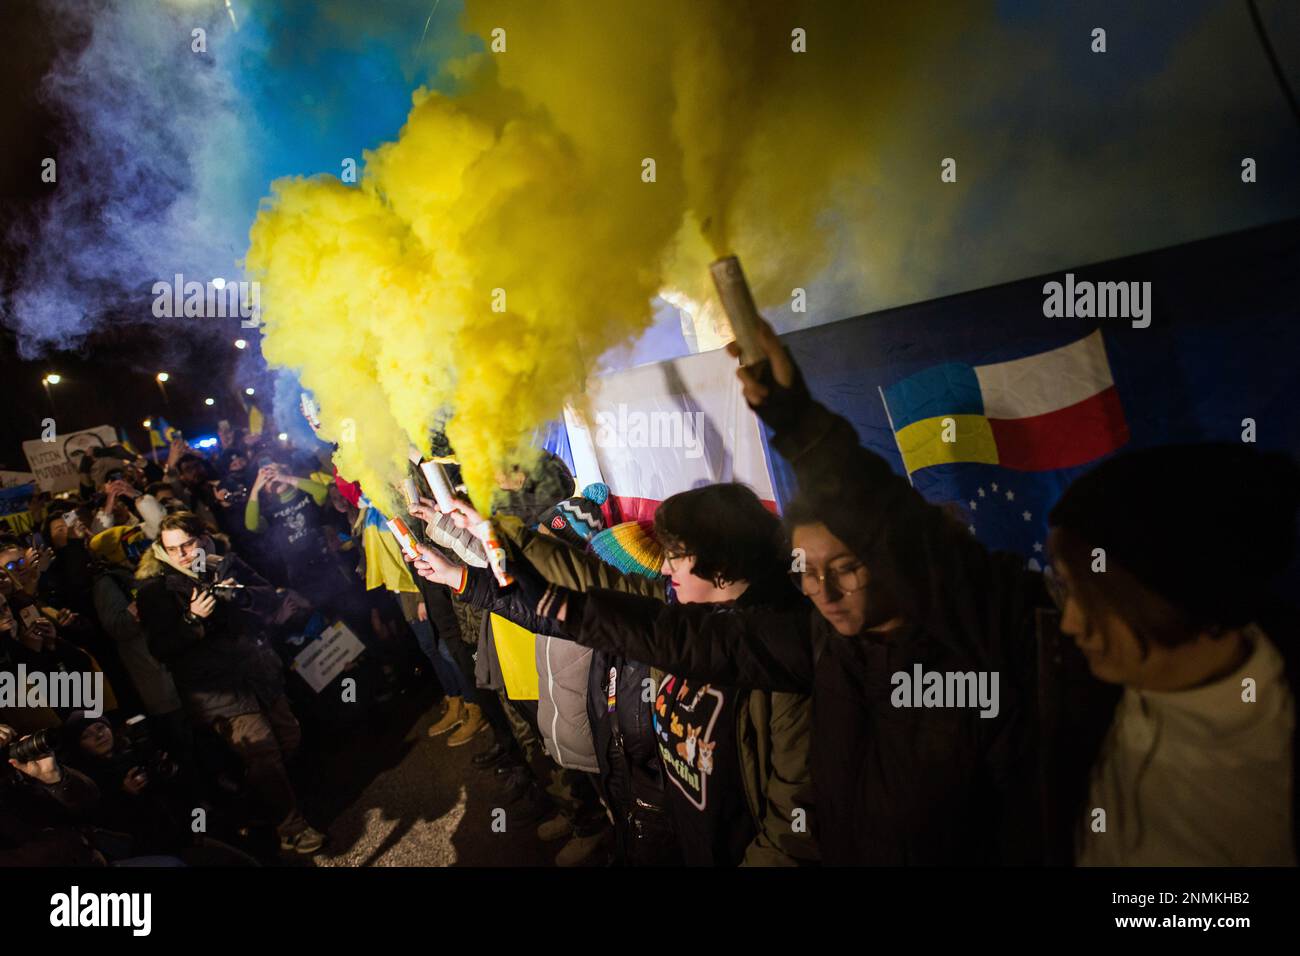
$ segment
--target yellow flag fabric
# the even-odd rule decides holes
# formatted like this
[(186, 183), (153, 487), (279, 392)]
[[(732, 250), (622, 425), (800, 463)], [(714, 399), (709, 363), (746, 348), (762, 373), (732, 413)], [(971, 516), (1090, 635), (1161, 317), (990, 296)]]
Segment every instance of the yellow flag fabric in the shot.
[(967, 462), (998, 463), (998, 451), (988, 419), (984, 415), (957, 414), (948, 416), (938, 416), (917, 421), (899, 430), (896, 437), (905, 466), (909, 474), (926, 467), (945, 463)]
[(515, 700), (537, 700), (539, 696), (539, 680), (536, 667), (535, 646), (535, 634), (493, 612), (491, 621), (497, 653), (508, 696)]
[(366, 565), (366, 590), (382, 587), (394, 592), (418, 593), (418, 589), (402, 556), (400, 546), (392, 534), (373, 524), (366, 524), (363, 529), (362, 541)]

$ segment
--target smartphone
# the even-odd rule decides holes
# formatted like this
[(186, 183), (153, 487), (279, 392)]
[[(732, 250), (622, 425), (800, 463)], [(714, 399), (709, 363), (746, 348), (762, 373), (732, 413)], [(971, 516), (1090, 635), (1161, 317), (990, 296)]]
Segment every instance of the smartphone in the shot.
[(21, 608), (20, 615), (25, 626), (29, 629), (36, 629), (42, 622), (46, 622), (45, 618), (35, 606), (28, 605)]

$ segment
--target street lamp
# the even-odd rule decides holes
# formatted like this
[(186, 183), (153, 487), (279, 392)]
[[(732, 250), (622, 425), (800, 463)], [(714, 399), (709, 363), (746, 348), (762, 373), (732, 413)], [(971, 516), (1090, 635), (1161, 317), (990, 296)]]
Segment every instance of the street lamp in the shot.
[(56, 412), (56, 407), (52, 396), (51, 385), (57, 385), (61, 380), (61, 376), (56, 373), (49, 373), (43, 377), (41, 381), (47, 395), (47, 399), (49, 400), (52, 412)]
[(207, 406), (213, 406), (215, 403), (215, 399), (211, 397), (204, 398), (204, 404)]
[(165, 406), (169, 405), (165, 384), (170, 378), (169, 374), (165, 371), (160, 371), (155, 377), (161, 392)]

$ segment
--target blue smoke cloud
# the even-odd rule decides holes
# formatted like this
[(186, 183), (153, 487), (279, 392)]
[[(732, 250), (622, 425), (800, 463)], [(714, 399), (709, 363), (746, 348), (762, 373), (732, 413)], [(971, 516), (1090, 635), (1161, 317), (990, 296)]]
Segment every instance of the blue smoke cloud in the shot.
[[(75, 345), (85, 334), (119, 316), (132, 320), (149, 319), (153, 284), (181, 274), (188, 280), (243, 279), (240, 264), (259, 202), (276, 176), (340, 172), (344, 157), (362, 161), (362, 152), (396, 136), (419, 84), (436, 85), (438, 63), (472, 48), (459, 28), (460, 0), (400, 0), (376, 6), (339, 1), (255, 3), (231, 0), (237, 26), (220, 0), (41, 0), (61, 51), (38, 94), (66, 131), (57, 153), (57, 183), (31, 218), (10, 224), (11, 237), (27, 254), (13, 286), (0, 290), (0, 316), (16, 332), (24, 358)], [(195, 51), (194, 30), (203, 30), (206, 49)]]

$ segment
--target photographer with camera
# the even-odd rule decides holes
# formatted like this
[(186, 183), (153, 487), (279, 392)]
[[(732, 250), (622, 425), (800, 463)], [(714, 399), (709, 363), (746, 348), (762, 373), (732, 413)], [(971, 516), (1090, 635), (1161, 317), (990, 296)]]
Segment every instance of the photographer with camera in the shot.
[(190, 804), (178, 783), (179, 766), (151, 739), (144, 715), (136, 715), (117, 727), (105, 717), (93, 718), (78, 711), (63, 725), (58, 753), (68, 765), (87, 775), (98, 786), (100, 797), (97, 819), (104, 827), (131, 834), (134, 853), (175, 855), (189, 865), (257, 865), (255, 860), (238, 850), (204, 835), (196, 835), (187, 826)]
[(110, 471), (102, 490), (103, 500), (94, 517), (91, 532), (96, 533), (111, 527), (124, 525), (133, 526), (141, 524), (141, 517), (137, 508), (137, 501), (141, 496), (141, 492), (126, 480), (121, 469)]
[(98, 791), (94, 783), (83, 774), (62, 767), (54, 754), (59, 734), (57, 729), (44, 729), (23, 737), (12, 727), (0, 723), (0, 865), (31, 866), (106, 865), (105, 857), (91, 844), (86, 820), (98, 802)]
[[(183, 813), (168, 808), (163, 790), (169, 766), (166, 756), (153, 749), (146, 739), (128, 733), (129, 743), (119, 745), (106, 718), (88, 718), (78, 712), (60, 729), (49, 728), (21, 738), (12, 728), (0, 724), (0, 755), (7, 764), (0, 779), (0, 865), (99, 865), (125, 866), (256, 865), (253, 859), (226, 844), (190, 833), (182, 823)], [(85, 772), (74, 765), (88, 759), (99, 773)]]
[[(104, 866), (106, 862), (82, 830), (65, 822), (53, 823), (42, 815), (32, 816), (26, 794), (21, 791), (25, 774), (18, 766), (29, 765), (26, 754), (19, 750), (18, 759), (12, 757), (11, 743), (22, 740), (22, 734), (0, 722), (0, 866)], [(51, 778), (55, 757), (47, 756), (43, 770), (39, 760), (30, 769)]]
[(96, 821), (112, 830), (128, 832), (135, 838), (137, 848), (143, 852), (163, 852), (171, 847), (182, 828), (166, 796), (167, 787), (176, 776), (177, 768), (166, 753), (154, 747), (148, 736), (142, 716), (127, 722), (127, 729), (135, 728), (135, 734), (116, 734), (108, 717), (88, 717), (83, 711), (72, 713), (61, 729), (58, 751), (68, 766), (92, 780), (99, 790), (99, 804), (96, 811)]
[(89, 598), (92, 576), (90, 555), (87, 547), (88, 531), (78, 518), (77, 502), (57, 502), (48, 508), (41, 529), (41, 538), (50, 551), (50, 562), (46, 571), (39, 577), (39, 591), (45, 602), (55, 607), (68, 609), (82, 617), (93, 617)]
[(142, 558), (136, 571), (138, 615), (153, 655), (170, 669), (193, 722), (213, 727), (238, 754), (245, 765), (249, 783), (260, 798), (279, 815), (280, 848), (304, 854), (319, 850), (325, 838), (303, 818), (283, 761), (296, 750), (302, 734), (285, 695), (281, 663), (275, 653), (258, 639), (282, 601), (273, 588), (235, 554), (215, 555), (213, 541), (200, 519), (190, 512), (171, 514), (161, 522), (159, 539)]
[(139, 620), (135, 574), (140, 557), (151, 546), (139, 527), (117, 527), (96, 534), (90, 541), (90, 550), (94, 560), (93, 607), (101, 628), (112, 638), (117, 650), (117, 655), (144, 710), (156, 724), (159, 732), (176, 752), (186, 758), (193, 751), (192, 737), (173, 678), (148, 649), (148, 637)]
[(0, 724), (0, 755), (6, 764), (0, 786), (0, 862), (12, 862), (16, 865), (183, 866), (184, 862), (172, 855), (140, 856), (132, 834), (100, 827), (101, 796), (97, 784), (82, 772), (64, 765), (56, 755), (62, 733), (56, 729), (45, 729), (21, 738), (12, 728)]

